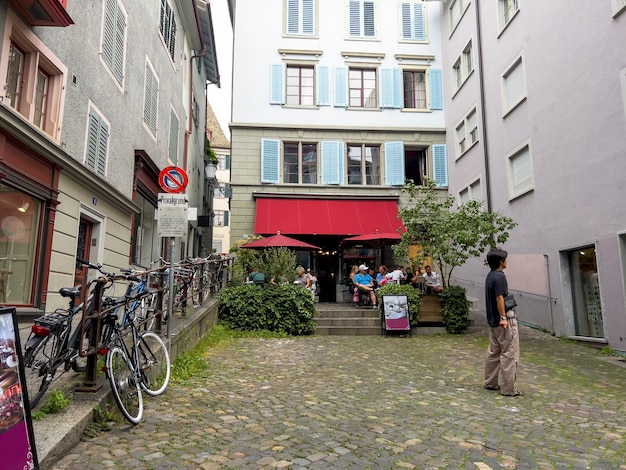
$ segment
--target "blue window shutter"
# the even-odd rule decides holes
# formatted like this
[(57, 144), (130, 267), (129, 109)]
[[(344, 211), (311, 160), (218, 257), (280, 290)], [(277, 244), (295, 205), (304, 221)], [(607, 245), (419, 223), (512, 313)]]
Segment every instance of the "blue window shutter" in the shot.
[(229, 226), (229, 212), (230, 211), (226, 210), (224, 212), (224, 226)]
[(279, 183), (279, 141), (272, 139), (262, 139), (261, 144), (261, 182), (266, 183)]
[(397, 109), (402, 109), (404, 104), (403, 87), (403, 81), (402, 70), (399, 68), (393, 68), (393, 101), (393, 107)]
[(230, 170), (231, 168), (231, 157), (230, 155), (226, 155), (225, 160), (225, 168), (226, 170)]
[(441, 70), (437, 69), (429, 69), (430, 84), (430, 104), (431, 110), (443, 110), (443, 96), (442, 85)]
[(354, 0), (349, 1), (349, 32), (350, 36), (357, 37), (361, 35), (361, 24), (360, 1)]
[(337, 67), (335, 70), (335, 94), (334, 107), (347, 107), (347, 71), (345, 67)]
[(330, 95), (329, 72), (329, 67), (325, 66), (318, 66), (316, 70), (317, 86), (317, 106), (330, 106)]
[(374, 10), (374, 1), (363, 1), (363, 37), (375, 37), (376, 35), (375, 25)]
[(299, 0), (288, 0), (287, 5), (287, 34), (299, 34)]
[(302, 0), (302, 18), (303, 16), (302, 25), (302, 34), (309, 35), (315, 34), (314, 9), (314, 0)]
[(284, 79), (284, 68), (282, 64), (270, 64), (270, 104), (284, 104), (284, 87), (283, 83)]
[(344, 142), (336, 141), (321, 141), (321, 170), (322, 184), (342, 185), (344, 183), (345, 163), (345, 146)]
[(448, 185), (447, 149), (445, 144), (432, 144), (433, 160), (433, 173), (434, 179), (438, 187), (447, 187)]
[(384, 143), (385, 155), (385, 183), (389, 186), (403, 186), (405, 182), (404, 153), (404, 146), (402, 141), (394, 141)]
[(381, 69), (380, 73), (381, 79), (380, 94), (381, 92), (380, 107), (383, 108), (394, 108), (394, 92), (393, 69)]

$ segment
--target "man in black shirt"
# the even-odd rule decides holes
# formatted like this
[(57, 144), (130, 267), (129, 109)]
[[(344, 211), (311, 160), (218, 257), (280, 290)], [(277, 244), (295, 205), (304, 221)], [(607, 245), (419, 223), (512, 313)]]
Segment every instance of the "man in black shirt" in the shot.
[(504, 299), (508, 294), (508, 284), (503, 271), (506, 267), (508, 252), (497, 249), (490, 251), (487, 255), (487, 261), (491, 269), (486, 279), (485, 286), (485, 292), (487, 321), (489, 325), (489, 345), (485, 365), (484, 388), (490, 390), (500, 390), (502, 395), (509, 396), (518, 396), (522, 394), (516, 387), (517, 368), (519, 361), (519, 339), (516, 315), (513, 310), (505, 311)]

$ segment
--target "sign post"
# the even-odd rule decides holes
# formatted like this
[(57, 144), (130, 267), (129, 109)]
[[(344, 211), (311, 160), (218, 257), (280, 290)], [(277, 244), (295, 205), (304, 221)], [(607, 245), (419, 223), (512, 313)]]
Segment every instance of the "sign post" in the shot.
[(171, 166), (162, 170), (159, 175), (159, 184), (166, 193), (159, 193), (158, 200), (158, 237), (170, 237), (169, 252), (169, 273), (168, 282), (169, 286), (168, 293), (168, 314), (167, 328), (168, 350), (171, 346), (171, 324), (173, 312), (172, 308), (174, 285), (174, 265), (175, 237), (187, 237), (188, 225), (188, 200), (186, 194), (182, 194), (185, 190), (188, 183), (188, 177), (183, 168)]

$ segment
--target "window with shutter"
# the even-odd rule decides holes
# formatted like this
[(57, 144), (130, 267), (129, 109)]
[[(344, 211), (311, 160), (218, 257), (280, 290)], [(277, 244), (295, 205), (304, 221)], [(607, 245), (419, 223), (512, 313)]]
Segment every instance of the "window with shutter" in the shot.
[(444, 187), (448, 186), (447, 152), (445, 144), (432, 144), (433, 170), (433, 177), (438, 187)]
[(315, 35), (315, 0), (286, 0), (287, 15), (285, 15), (287, 20), (286, 29), (287, 34), (300, 35)]
[(386, 142), (384, 146), (385, 153), (384, 157), (385, 161), (385, 183), (389, 186), (403, 186), (405, 183), (405, 170), (404, 143), (401, 141), (395, 141), (393, 142)]
[(526, 98), (526, 86), (524, 73), (523, 60), (520, 55), (505, 72), (502, 77), (503, 97), (503, 114), (507, 114)]
[(401, 6), (402, 39), (407, 40), (424, 41), (426, 38), (426, 33), (424, 13), (424, 3), (420, 1), (418, 2), (403, 2)]
[(158, 79), (150, 64), (147, 61), (145, 71), (144, 109), (144, 123), (152, 134), (156, 138), (157, 128), (158, 91)]
[(85, 166), (95, 173), (103, 177), (106, 177), (106, 165), (108, 148), (109, 132), (109, 125), (95, 109), (91, 108), (89, 112), (89, 123), (87, 133), (86, 145)]
[(532, 190), (534, 187), (530, 149), (530, 145), (526, 144), (516, 150), (508, 157), (509, 167), (509, 193), (510, 199), (520, 196)]
[(337, 185), (341, 185), (344, 183), (345, 165), (345, 146), (344, 142), (336, 141), (323, 141), (321, 144), (321, 170), (322, 184)]
[(123, 86), (124, 75), (125, 53), (126, 38), (127, 16), (121, 4), (118, 0), (106, 0), (105, 5), (102, 40), (102, 56), (103, 60), (120, 86)]
[(280, 143), (278, 140), (270, 139), (262, 139), (261, 144), (261, 182), (266, 183), (279, 183), (279, 167), (280, 147)]
[(349, 0), (349, 25), (348, 30), (350, 38), (351, 37), (373, 38), (376, 36), (375, 21), (375, 15), (374, 1), (368, 0)]
[(442, 85), (441, 70), (437, 69), (430, 69), (429, 72), (430, 101), (430, 110), (443, 110), (443, 90)]
[(159, 30), (172, 61), (175, 57), (175, 39), (177, 28), (173, 10), (171, 8), (168, 0), (161, 0), (160, 16), (159, 23)]

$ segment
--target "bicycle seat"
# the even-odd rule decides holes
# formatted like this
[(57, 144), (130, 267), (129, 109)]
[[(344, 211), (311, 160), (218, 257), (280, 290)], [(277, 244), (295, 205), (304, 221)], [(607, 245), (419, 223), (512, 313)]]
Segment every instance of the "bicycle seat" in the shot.
[(80, 297), (81, 293), (82, 285), (78, 285), (72, 288), (62, 288), (58, 291), (62, 297), (68, 297), (74, 299)]

